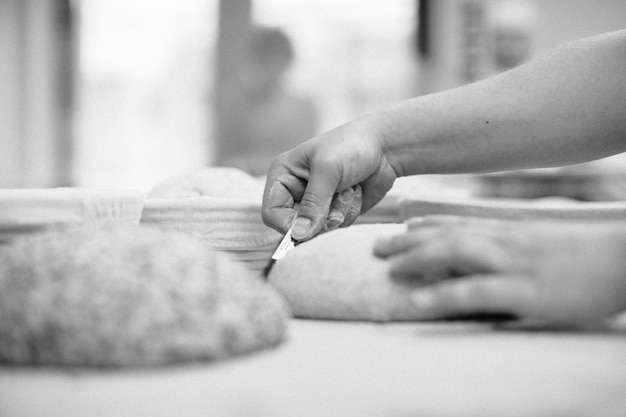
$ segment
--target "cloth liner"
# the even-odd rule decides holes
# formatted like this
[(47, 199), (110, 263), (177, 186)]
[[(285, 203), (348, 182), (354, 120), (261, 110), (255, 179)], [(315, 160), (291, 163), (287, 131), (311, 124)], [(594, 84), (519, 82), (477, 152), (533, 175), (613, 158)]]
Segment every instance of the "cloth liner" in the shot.
[(249, 269), (260, 273), (269, 261), (271, 256), (281, 239), (282, 235), (264, 224), (261, 217), (261, 206), (260, 202), (199, 196), (190, 198), (146, 199), (140, 223), (156, 225), (161, 228), (183, 232), (198, 239), (211, 248), (230, 253), (237, 260), (243, 262)]
[(38, 231), (45, 227), (57, 225), (93, 222), (106, 222), (132, 224), (139, 223), (141, 216), (144, 196), (139, 190), (89, 189), (84, 188), (62, 187), (64, 188), (32, 189), (0, 189), (0, 243), (7, 243), (17, 236)]
[(401, 202), (408, 198), (440, 198), (455, 199), (458, 201), (465, 199), (471, 196), (475, 187), (473, 176), (461, 175), (452, 176), (432, 175), (414, 175), (416, 176), (401, 177), (396, 179), (392, 187), (379, 203), (366, 212), (360, 215), (355, 222), (355, 224), (400, 223), (403, 221), (400, 210)]

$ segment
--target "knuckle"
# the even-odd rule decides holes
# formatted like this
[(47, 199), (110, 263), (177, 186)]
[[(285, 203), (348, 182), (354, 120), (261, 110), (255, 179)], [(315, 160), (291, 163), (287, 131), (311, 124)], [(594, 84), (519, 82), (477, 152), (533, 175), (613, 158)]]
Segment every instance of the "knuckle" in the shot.
[(330, 201), (323, 202), (320, 197), (314, 194), (310, 193), (305, 193), (302, 198), (299, 204), (298, 211), (299, 215), (302, 215), (311, 219), (315, 223), (325, 220), (328, 214), (329, 209)]
[(322, 202), (320, 197), (317, 195), (309, 192), (305, 192), (302, 197), (300, 201), (300, 208), (307, 210), (316, 209), (321, 206), (322, 206), (324, 202)]
[(273, 172), (284, 167), (288, 166), (290, 161), (291, 161), (290, 153), (289, 152), (285, 152), (276, 156), (272, 161), (270, 165), (269, 170), (271, 172)]
[(460, 309), (464, 310), (472, 299), (472, 294), (473, 292), (469, 286), (459, 285), (442, 285), (438, 290), (438, 297), (441, 303), (450, 309), (457, 311)]
[(472, 243), (468, 240), (467, 236), (459, 233), (451, 232), (446, 235), (447, 247), (448, 251), (453, 254), (457, 257), (461, 257), (469, 255), (473, 246)]
[(456, 292), (457, 302), (459, 306), (468, 308), (472, 306), (483, 305), (489, 301), (490, 295), (489, 287), (482, 282), (478, 281), (472, 281), (464, 285), (460, 286)]

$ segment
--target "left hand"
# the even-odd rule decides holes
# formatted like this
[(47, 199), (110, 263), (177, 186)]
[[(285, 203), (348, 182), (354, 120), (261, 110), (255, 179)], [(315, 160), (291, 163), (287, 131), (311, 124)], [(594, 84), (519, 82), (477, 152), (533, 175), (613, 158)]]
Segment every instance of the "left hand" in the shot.
[(443, 317), (452, 315), (482, 313), (511, 313), (521, 316), (543, 319), (556, 324), (587, 324), (597, 322), (626, 309), (626, 223), (586, 223), (542, 222), (532, 223), (446, 216), (435, 216), (409, 222), (407, 233), (376, 242), (375, 254), (390, 261), (391, 274), (421, 280), (426, 284), (414, 293), (414, 298), (417, 307)]

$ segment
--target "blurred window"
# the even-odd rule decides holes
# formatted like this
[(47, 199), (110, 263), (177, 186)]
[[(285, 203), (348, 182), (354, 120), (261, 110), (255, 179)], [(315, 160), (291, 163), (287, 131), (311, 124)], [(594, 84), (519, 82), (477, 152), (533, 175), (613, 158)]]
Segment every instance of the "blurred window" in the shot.
[(326, 130), (378, 107), (414, 95), (416, 79), (412, 50), (412, 39), (415, 29), (417, 1), (413, 0), (321, 0), (301, 2), (286, 0), (255, 0), (253, 11), (253, 18), (257, 24), (280, 27), (286, 31), (294, 43), (295, 59), (292, 71), (291, 82), (293, 88), (314, 98), (320, 110), (320, 130)]
[(217, 0), (186, 0), (181, 2), (169, 0), (82, 0), (77, 3), (79, 10), (79, 51), (76, 126), (76, 180), (80, 185), (99, 187), (129, 187), (147, 189), (161, 179), (205, 164), (210, 157), (207, 141), (211, 127), (210, 113), (208, 109), (213, 67), (210, 60), (215, 41), (217, 25)]
[[(147, 189), (163, 178), (215, 162), (216, 143), (219, 139), (212, 109), (216, 69), (215, 59), (220, 0), (187, 0), (183, 2), (168, 0), (82, 0), (77, 2), (79, 22), (79, 49), (76, 122), (75, 177), (78, 185), (98, 187), (129, 187)], [(281, 28), (293, 43), (294, 57), (287, 81), (290, 91), (309, 100), (316, 109), (314, 130), (307, 128), (307, 136), (325, 130), (382, 105), (413, 95), (415, 77), (411, 51), (411, 37), (414, 31), (416, 1), (412, 0), (322, 0), (299, 2), (284, 0), (252, 0), (252, 25)]]

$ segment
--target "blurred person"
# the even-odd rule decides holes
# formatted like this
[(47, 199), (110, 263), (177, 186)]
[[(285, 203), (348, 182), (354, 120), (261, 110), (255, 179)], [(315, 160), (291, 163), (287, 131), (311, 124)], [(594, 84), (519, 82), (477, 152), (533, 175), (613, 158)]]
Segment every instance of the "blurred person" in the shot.
[(237, 82), (236, 92), (228, 103), (225, 112), (228, 116), (227, 125), (222, 138), (224, 151), (219, 164), (243, 169), (254, 175), (265, 175), (272, 160), (279, 154), (298, 145), (316, 133), (317, 123), (317, 110), (312, 100), (292, 93), (287, 86), (287, 76), (294, 59), (294, 49), (289, 37), (279, 28), (257, 27), (252, 29), (241, 65), (236, 76)]
[(534, 24), (535, 18), (533, 5), (526, 0), (500, 0), (492, 5), (491, 17), (492, 47), (493, 61), (497, 72), (511, 69), (527, 61), (532, 56), (532, 41)]
[[(282, 233), (291, 227), (293, 238), (300, 241), (311, 239), (325, 227), (334, 195), (358, 184), (362, 187), (362, 213), (380, 201), (400, 176), (421, 174), (474, 173), (574, 164), (624, 152), (626, 146), (626, 30), (571, 42), (529, 62), (484, 80), (457, 88), (408, 100), (370, 114), (315, 137), (276, 158), (268, 174), (263, 202), (263, 220)], [(626, 308), (626, 222), (617, 225), (603, 226), (553, 223), (539, 226), (502, 222), (445, 222), (409, 228), (404, 235), (379, 242), (375, 254), (389, 260), (392, 273), (424, 279), (426, 285), (416, 292), (417, 307), (452, 315), (456, 313), (505, 311), (560, 322), (594, 322)], [(347, 199), (341, 207), (332, 203), (335, 223), (346, 227), (353, 219), (337, 223), (337, 212), (347, 213), (353, 203)], [(426, 278), (422, 272), (435, 271)]]

